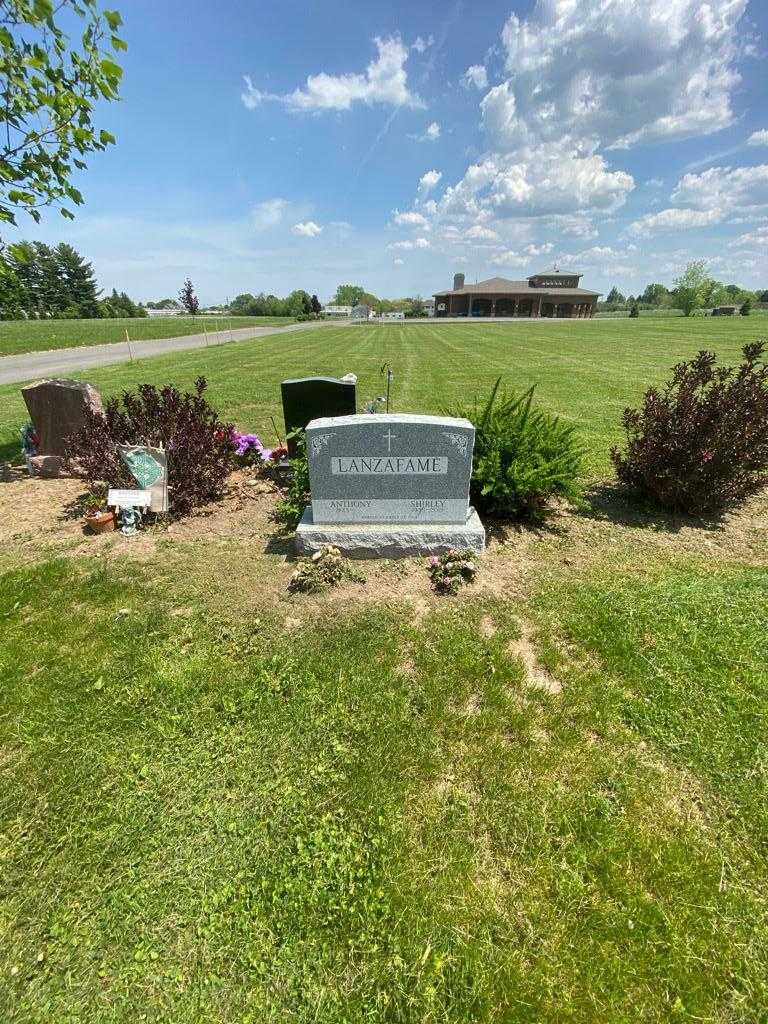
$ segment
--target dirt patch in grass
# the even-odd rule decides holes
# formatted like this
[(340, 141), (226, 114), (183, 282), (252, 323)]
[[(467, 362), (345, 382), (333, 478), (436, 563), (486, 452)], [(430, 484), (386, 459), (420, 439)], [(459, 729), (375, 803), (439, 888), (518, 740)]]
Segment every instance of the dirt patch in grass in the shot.
[[(188, 518), (126, 538), (119, 533), (88, 535), (81, 524), (85, 492), (82, 482), (71, 478), (48, 480), (26, 478), (0, 483), (0, 548), (12, 563), (60, 554), (91, 554), (97, 557), (134, 559), (153, 563), (179, 577), (214, 604), (255, 608), (267, 604), (284, 609), (284, 617), (301, 621), (362, 604), (408, 603), (416, 623), (450, 599), (433, 594), (424, 558), (356, 563), (364, 582), (349, 580), (321, 595), (288, 594), (287, 583), (295, 567), (291, 535), (281, 533), (270, 516), (278, 494), (275, 486), (242, 470), (231, 475), (226, 495)], [(763, 494), (716, 523), (667, 518), (641, 510), (606, 488), (585, 507), (559, 506), (549, 524), (536, 530), (487, 522), (489, 541), (476, 582), (462, 589), (460, 601), (486, 597), (510, 599), (527, 597), (534, 574), (552, 568), (578, 569), (612, 551), (622, 558), (635, 547), (641, 560), (652, 554), (693, 554), (716, 559), (765, 565), (768, 549), (768, 496)], [(526, 634), (512, 653), (521, 658), (532, 682), (554, 693), (558, 685), (538, 663)], [(480, 630), (485, 639), (493, 635), (493, 623), (485, 619)]]
[(525, 682), (531, 687), (543, 690), (552, 695), (556, 695), (562, 692), (562, 683), (551, 674), (539, 661), (532, 640), (530, 626), (524, 622), (520, 626), (521, 632), (519, 638), (510, 645), (509, 653), (521, 660), (525, 671)]

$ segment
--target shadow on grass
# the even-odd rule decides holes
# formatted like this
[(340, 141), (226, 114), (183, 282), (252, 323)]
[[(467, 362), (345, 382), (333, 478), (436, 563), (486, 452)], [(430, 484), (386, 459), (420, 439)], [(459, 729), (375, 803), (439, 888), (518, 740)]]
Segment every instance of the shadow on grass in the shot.
[(725, 512), (694, 516), (683, 513), (674, 513), (644, 501), (619, 484), (604, 482), (595, 485), (585, 492), (583, 504), (579, 507), (579, 514), (584, 517), (632, 528), (652, 530), (656, 532), (677, 533), (683, 528), (707, 530), (723, 530)]
[(290, 561), (295, 561), (294, 539), (294, 535), (292, 531), (280, 532), (270, 535), (264, 549), (264, 554), (275, 554), (283, 556)]
[(489, 547), (493, 544), (504, 544), (523, 535), (532, 535), (540, 538), (547, 536), (562, 536), (567, 532), (566, 528), (557, 522), (557, 511), (554, 507), (547, 519), (535, 523), (498, 518), (488, 514), (479, 513), (481, 520), (486, 531), (486, 542)]
[(17, 463), (22, 461), (20, 440), (10, 440), (6, 442), (0, 442), (0, 463), (4, 462)]

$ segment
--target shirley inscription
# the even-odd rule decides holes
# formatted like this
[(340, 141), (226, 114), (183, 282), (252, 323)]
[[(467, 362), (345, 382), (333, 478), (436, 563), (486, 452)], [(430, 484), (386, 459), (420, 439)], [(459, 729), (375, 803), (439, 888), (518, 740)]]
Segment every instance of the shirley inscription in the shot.
[(397, 414), (374, 414), (314, 419), (306, 429), (312, 499), (312, 515), (314, 524), (343, 523), (448, 523), (463, 524), (467, 521), (474, 429), (470, 421), (450, 418)]

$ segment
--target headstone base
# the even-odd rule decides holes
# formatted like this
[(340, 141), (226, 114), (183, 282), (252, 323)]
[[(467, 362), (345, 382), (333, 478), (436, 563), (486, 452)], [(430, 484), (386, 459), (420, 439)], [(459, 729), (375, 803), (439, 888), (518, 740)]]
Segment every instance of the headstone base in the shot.
[(33, 472), (37, 475), (43, 478), (57, 478), (64, 475), (65, 461), (63, 457), (55, 455), (36, 455), (30, 457), (29, 462)]
[(295, 549), (297, 554), (304, 555), (312, 554), (326, 545), (336, 545), (347, 558), (400, 558), (444, 553), (450, 550), (471, 551), (481, 554), (485, 547), (485, 531), (477, 513), (471, 506), (465, 524), (438, 524), (428, 523), (406, 524), (314, 524), (311, 505), (305, 511), (295, 533)]

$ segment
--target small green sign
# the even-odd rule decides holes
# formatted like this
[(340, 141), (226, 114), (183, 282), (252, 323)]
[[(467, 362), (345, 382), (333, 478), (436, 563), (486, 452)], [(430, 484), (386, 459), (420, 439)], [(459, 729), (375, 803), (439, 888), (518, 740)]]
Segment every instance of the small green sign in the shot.
[(151, 487), (161, 479), (164, 473), (163, 466), (155, 459), (145, 451), (138, 450), (131, 452), (121, 452), (122, 457), (140, 487), (146, 489)]

